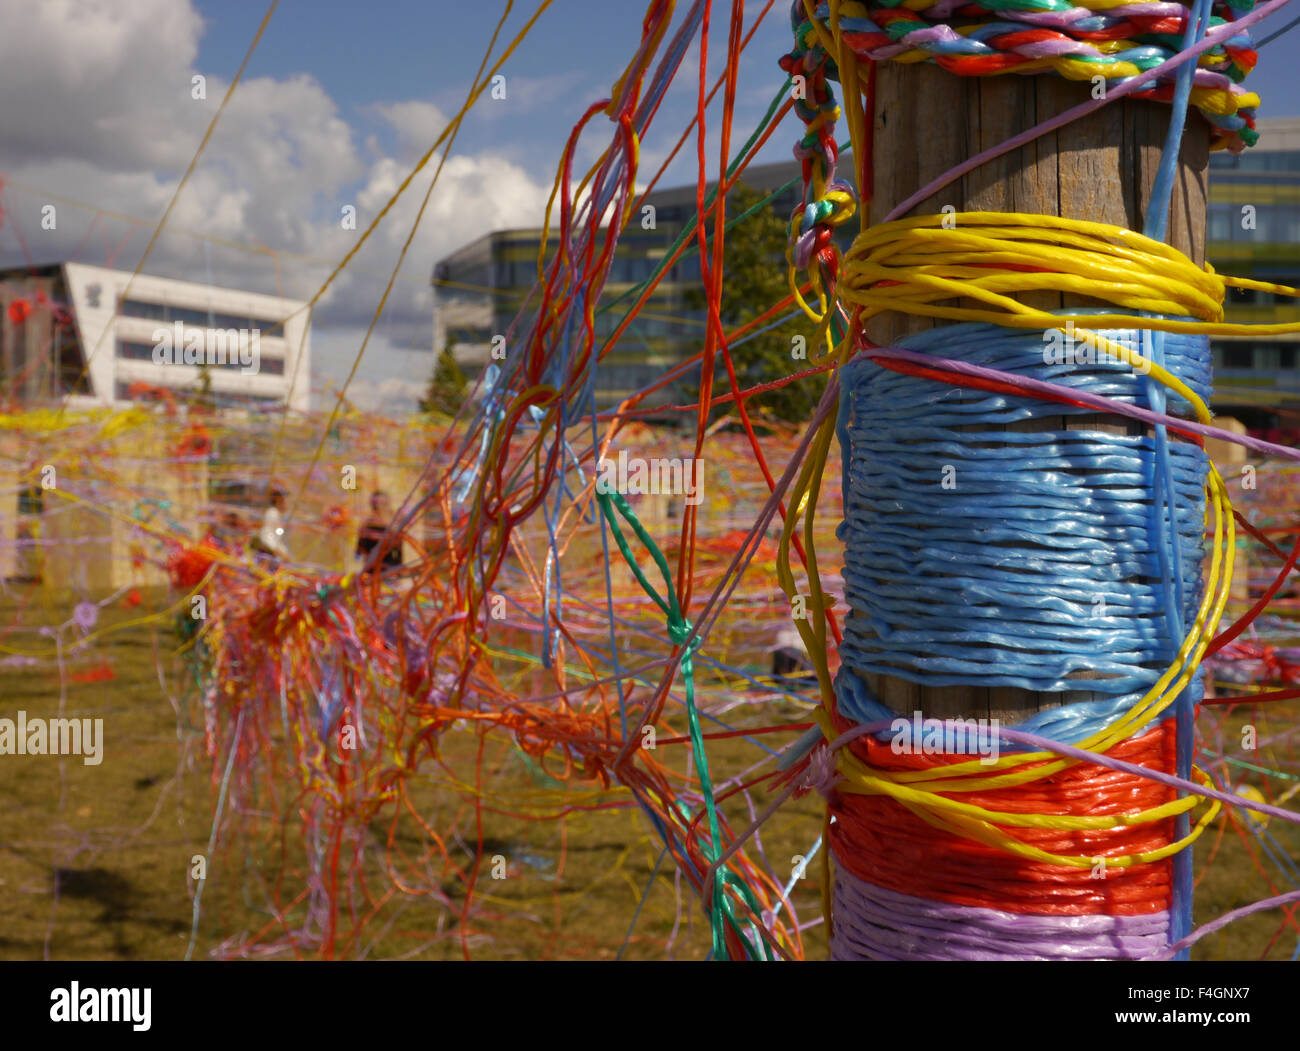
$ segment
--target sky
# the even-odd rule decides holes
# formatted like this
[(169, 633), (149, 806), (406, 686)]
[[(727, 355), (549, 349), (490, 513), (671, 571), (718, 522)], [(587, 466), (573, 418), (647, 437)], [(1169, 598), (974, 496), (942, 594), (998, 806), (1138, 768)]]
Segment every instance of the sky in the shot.
[[(462, 104), (506, 3), (487, 0), (281, 0), (234, 94), (146, 264), (143, 272), (299, 298), (312, 297)], [(66, 259), (134, 270), (267, 11), (266, 0), (0, 0), (0, 204), (0, 266)], [(554, 0), (504, 66), (506, 98), (481, 98), (464, 122), (348, 391), (349, 400), (366, 409), (407, 411), (423, 389), (432, 370), (432, 266), (437, 259), (494, 229), (538, 226), (566, 139), (586, 107), (604, 97), (636, 51), (645, 4), (630, 0)], [(317, 308), (311, 334), (316, 391), (336, 390), (352, 368), (432, 176), (432, 165), (420, 174)], [(741, 61), (733, 145), (747, 138), (785, 79), (776, 61), (791, 45), (787, 0), (775, 0)], [(642, 146), (641, 183), (659, 167), (694, 113), (700, 66), (698, 46), (692, 46)], [(1300, 116), (1300, 83), (1288, 58), (1300, 48), (1300, 28), (1266, 47), (1248, 85), (1264, 97), (1263, 116)], [(724, 62), (729, 4), (715, 0), (707, 67), (710, 87)], [(598, 117), (579, 142), (577, 157), (584, 171), (610, 142), (614, 125)], [(792, 115), (757, 158), (759, 163), (786, 160), (801, 129)], [(536, 0), (517, 0), (501, 32), (497, 54), (537, 10)], [(670, 166), (659, 186), (681, 185), (697, 178), (690, 147)], [(717, 104), (708, 125), (709, 178), (718, 174)], [(57, 229), (41, 230), (40, 210), (50, 197), (60, 198)], [(1256, 28), (1256, 40), (1297, 16), (1285, 8)], [(345, 205), (356, 207), (358, 231), (343, 230), (339, 217)], [(768, 4), (745, 0), (747, 29)], [(206, 99), (193, 98), (194, 76), (205, 77)]]

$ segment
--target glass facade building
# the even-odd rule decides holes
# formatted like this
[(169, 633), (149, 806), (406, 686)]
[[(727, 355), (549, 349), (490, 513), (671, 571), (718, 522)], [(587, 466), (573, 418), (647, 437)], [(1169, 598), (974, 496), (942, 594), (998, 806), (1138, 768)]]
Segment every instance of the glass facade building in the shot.
[[(1236, 156), (1222, 152), (1211, 154), (1207, 258), (1219, 273), (1300, 288), (1300, 119), (1260, 120), (1260, 144)], [(1215, 411), (1240, 418), (1253, 431), (1290, 444), (1300, 437), (1300, 336), (1284, 335), (1213, 340)], [(1225, 306), (1226, 319), (1233, 322), (1278, 323), (1300, 321), (1300, 300), (1276, 293), (1229, 288)]]
[[(1300, 119), (1260, 120), (1260, 144), (1236, 156), (1221, 152), (1211, 154), (1206, 257), (1220, 273), (1300, 287)], [(488, 234), (440, 261), (435, 268), (435, 349), (453, 342), (456, 357), (473, 381), (491, 359), (492, 339), (523, 338), (530, 314), (525, 304), (537, 274), (540, 230), (506, 230)], [(597, 375), (597, 403), (607, 406), (661, 377), (666, 370), (698, 351), (704, 334), (704, 313), (688, 305), (700, 287), (699, 260), (693, 254), (675, 264), (603, 362)], [(1300, 424), (1300, 337), (1289, 336), (1213, 340), (1216, 411), (1241, 418), (1253, 431), (1280, 434)], [(600, 306), (612, 303), (652, 274), (695, 211), (695, 186), (653, 192), (644, 202), (655, 207), (655, 228), (645, 230), (635, 213), (620, 239)], [(1227, 320), (1239, 322), (1300, 322), (1300, 302), (1275, 293), (1230, 289), (1225, 303)], [(777, 215), (788, 217), (801, 200), (800, 167), (793, 162), (749, 169), (744, 183), (765, 192), (779, 191), (773, 202)], [(621, 320), (629, 299), (596, 316), (597, 343), (606, 342)], [(646, 405), (680, 402), (686, 398), (680, 386), (659, 392)], [(847, 249), (858, 226), (856, 221), (842, 226), (837, 240)]]
[[(436, 350), (449, 345), (472, 383), (492, 359), (493, 338), (509, 352), (511, 340), (524, 338), (536, 302), (527, 302), (536, 277), (541, 230), (503, 230), (486, 235), (438, 262), (434, 271)], [(664, 276), (641, 311), (602, 360), (596, 378), (596, 404), (606, 407), (653, 383), (703, 345), (705, 310), (692, 306), (691, 294), (702, 289), (698, 255), (692, 253), (679, 259)], [(596, 345), (605, 345), (622, 322), (633, 297), (620, 298), (652, 276), (696, 212), (696, 189), (694, 185), (652, 192), (643, 203), (654, 208), (652, 228), (642, 212), (634, 213), (619, 240), (595, 318)], [(767, 193), (778, 191), (772, 202), (778, 216), (787, 217), (802, 199), (799, 166), (793, 162), (749, 168), (741, 179), (747, 187)], [(681, 402), (687, 398), (679, 382), (656, 392), (642, 404), (648, 407)], [(785, 260), (777, 258), (772, 265), (785, 267)], [(846, 227), (846, 246), (853, 232)]]

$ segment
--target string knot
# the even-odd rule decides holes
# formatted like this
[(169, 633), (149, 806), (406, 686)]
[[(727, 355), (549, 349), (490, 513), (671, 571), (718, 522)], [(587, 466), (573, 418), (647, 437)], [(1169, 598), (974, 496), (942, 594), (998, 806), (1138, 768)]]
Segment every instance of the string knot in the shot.
[(667, 634), (675, 646), (685, 646), (685, 654), (690, 654), (698, 649), (702, 640), (697, 636), (692, 636), (693, 628), (689, 620), (684, 618), (679, 621), (671, 621), (667, 627)]
[(830, 793), (840, 781), (844, 780), (843, 775), (837, 770), (835, 755), (829, 747), (823, 744), (810, 754), (808, 764), (795, 797), (801, 796), (812, 790), (816, 790), (823, 798), (829, 798)]

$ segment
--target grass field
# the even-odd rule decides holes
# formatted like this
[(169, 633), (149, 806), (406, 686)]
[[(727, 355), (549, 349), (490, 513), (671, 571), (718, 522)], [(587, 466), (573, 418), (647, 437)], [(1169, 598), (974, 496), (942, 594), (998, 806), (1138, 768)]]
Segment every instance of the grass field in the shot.
[[(190, 869), (194, 855), (206, 855), (217, 785), (202, 743), (202, 718), (187, 687), (170, 615), (139, 624), (168, 597), (147, 592), (136, 609), (118, 603), (104, 610), (95, 632), (108, 631), (81, 654), (67, 646), (80, 630), (64, 633), (65, 688), (52, 659), (28, 665), (12, 662), (13, 651), (55, 646), (52, 637), (8, 631), (0, 639), (0, 714), (104, 718), (104, 760), (88, 767), (78, 758), (0, 757), (0, 959), (182, 959), (195, 926)], [(629, 937), (629, 929), (661, 852), (645, 818), (634, 807), (573, 812), (562, 822), (525, 820), (489, 810), (484, 814), (484, 853), (508, 858), (507, 878), (494, 881), (481, 869), (471, 924), (462, 932), (457, 910), (426, 896), (384, 895), (381, 883), (371, 888), (380, 902), (358, 940), (335, 947), (345, 957), (433, 959), (509, 959), (588, 958), (703, 959), (709, 935), (698, 905), (664, 860)], [(294, 897), (303, 877), (303, 850), (267, 813), (237, 842), (220, 842), (211, 856), (193, 948), (193, 958), (241, 954), (242, 934), (276, 927), (266, 905), (283, 874), (283, 900)], [(1197, 924), (1272, 893), (1234, 832), (1227, 830), (1197, 891)], [(1272, 940), (1283, 916), (1275, 910), (1237, 923), (1199, 943), (1193, 957), (1207, 959), (1289, 958), (1297, 945), (1294, 929)], [(492, 787), (500, 798), (529, 798), (552, 807), (593, 803), (591, 786), (553, 784), (503, 742)], [(812, 843), (820, 829), (820, 801), (815, 794), (789, 804), (762, 831), (762, 849), (780, 872)], [(0, 598), (0, 625), (33, 628), (67, 621), (77, 599), (10, 586)], [(446, 771), (422, 771), (416, 794), (431, 825), (444, 828), (462, 802), (442, 785)], [(732, 771), (754, 759), (740, 744), (723, 741), (709, 751), (717, 770)], [(819, 916), (816, 863), (794, 895), (804, 921)], [(442, 746), (450, 768), (468, 762), (476, 738), (452, 734)], [(1268, 829), (1288, 856), (1300, 857), (1300, 835), (1272, 821)], [(394, 832), (399, 849), (418, 853), (423, 835), (411, 822)], [(825, 958), (825, 937), (820, 924), (805, 933), (808, 959)], [(1218, 840), (1221, 821), (1197, 846), (1198, 868)], [(441, 886), (447, 902), (463, 901), (464, 888), (452, 882)], [(468, 863), (474, 845), (449, 841), (448, 848)], [(1291, 889), (1276, 865), (1264, 860), (1278, 890)], [(612, 789), (593, 801), (627, 804), (629, 796)], [(793, 710), (765, 712), (768, 723), (798, 716)], [(94, 682), (107, 662), (114, 677)], [(378, 841), (387, 838), (387, 826), (371, 828)], [(264, 954), (253, 945), (243, 955)]]

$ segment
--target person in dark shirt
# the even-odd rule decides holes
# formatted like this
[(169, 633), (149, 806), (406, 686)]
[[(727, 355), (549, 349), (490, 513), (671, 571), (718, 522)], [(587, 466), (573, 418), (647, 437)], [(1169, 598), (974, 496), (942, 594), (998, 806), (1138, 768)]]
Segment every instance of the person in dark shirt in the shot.
[(372, 494), (370, 501), (371, 514), (360, 526), (355, 552), (364, 564), (369, 558), (373, 550), (382, 543), (387, 547), (378, 562), (370, 567), (371, 571), (402, 565), (402, 539), (389, 533), (392, 515), (387, 494), (382, 491), (377, 491)]

